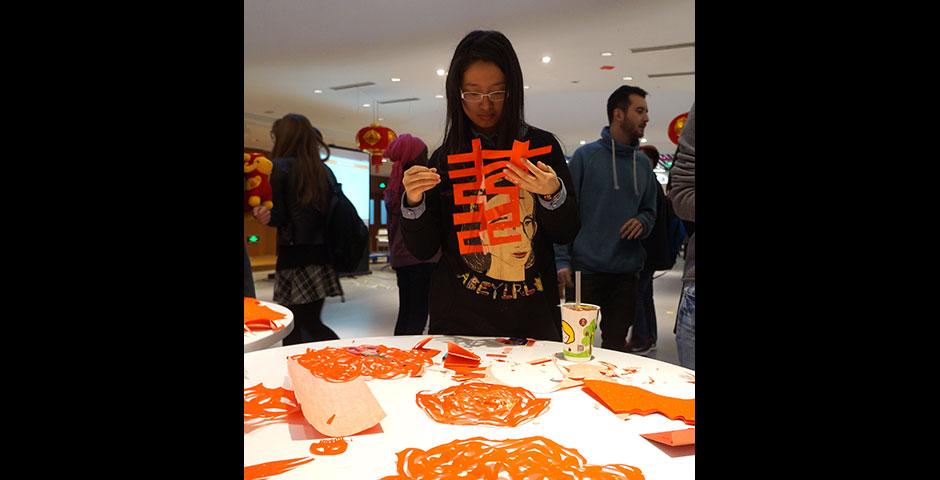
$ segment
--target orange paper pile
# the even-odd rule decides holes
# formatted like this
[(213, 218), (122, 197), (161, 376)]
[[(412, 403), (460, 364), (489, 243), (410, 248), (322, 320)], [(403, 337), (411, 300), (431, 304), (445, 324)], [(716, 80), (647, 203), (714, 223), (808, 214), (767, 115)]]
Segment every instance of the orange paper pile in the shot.
[(244, 297), (244, 331), (251, 331), (269, 330), (276, 331), (285, 327), (274, 324), (274, 320), (285, 318), (284, 314), (275, 311), (266, 306), (262, 305), (258, 300), (250, 297)]
[(585, 458), (575, 449), (564, 447), (545, 437), (534, 436), (520, 439), (494, 440), (478, 437), (455, 441), (434, 447), (427, 451), (411, 447), (398, 453), (397, 475), (385, 477), (381, 480), (434, 479), (449, 479), (460, 478), (483, 479), (510, 478), (515, 479), (558, 479), (589, 478), (593, 480), (641, 480), (645, 478), (640, 469), (625, 464), (588, 465)]
[(659, 395), (637, 387), (604, 381), (584, 379), (585, 391), (597, 399), (609, 409), (615, 413), (627, 413), (645, 415), (653, 413), (660, 413), (670, 419), (682, 421), (693, 426), (695, 422), (695, 399), (681, 399)]
[(538, 399), (529, 391), (523, 388), (479, 382), (472, 382), (453, 386), (431, 394), (417, 393), (415, 402), (425, 410), (428, 415), (437, 422), (458, 425), (490, 425), (514, 427), (536, 417), (545, 411), (549, 405), (550, 399)]

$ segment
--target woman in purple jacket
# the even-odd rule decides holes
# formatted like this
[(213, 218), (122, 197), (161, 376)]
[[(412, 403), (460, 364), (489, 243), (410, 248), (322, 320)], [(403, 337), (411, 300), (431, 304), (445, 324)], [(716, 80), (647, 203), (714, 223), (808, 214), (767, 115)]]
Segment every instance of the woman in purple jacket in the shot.
[(404, 171), (414, 165), (428, 165), (428, 148), (422, 140), (409, 134), (404, 134), (397, 137), (386, 150), (386, 154), (393, 164), (388, 187), (384, 193), (388, 222), (390, 253), (390, 263), (396, 273), (399, 292), (399, 311), (394, 332), (395, 335), (419, 335), (423, 333), (428, 319), (428, 306), (431, 277), (433, 271), (440, 257), (440, 251), (427, 261), (418, 260), (406, 249), (400, 229), (401, 215), (401, 200), (404, 189), (402, 181)]

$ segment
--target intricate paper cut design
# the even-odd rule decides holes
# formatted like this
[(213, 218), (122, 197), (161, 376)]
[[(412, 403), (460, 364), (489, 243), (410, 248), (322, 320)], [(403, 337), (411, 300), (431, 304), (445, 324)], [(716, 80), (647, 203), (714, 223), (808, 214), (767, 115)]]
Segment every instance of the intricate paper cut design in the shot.
[(244, 421), (264, 420), (268, 421), (283, 420), (291, 413), (297, 410), (299, 406), (292, 390), (281, 388), (269, 389), (260, 383), (254, 386), (244, 389)]
[(316, 350), (308, 349), (306, 353), (290, 357), (313, 374), (330, 382), (345, 382), (360, 376), (378, 379), (393, 379), (408, 375), (414, 377), (422, 376), (425, 366), (432, 364), (432, 358), (441, 351), (432, 349), (404, 350), (382, 345), (362, 345), (358, 346), (342, 348), (328, 347)]
[(282, 474), (304, 464), (308, 463), (314, 460), (314, 456), (307, 458), (297, 458), (270, 462), (244, 467), (244, 480), (261, 480), (270, 478), (270, 477)]
[(434, 447), (427, 451), (415, 448), (409, 448), (397, 453), (397, 475), (385, 477), (381, 480), (397, 480), (418, 479), (427, 480), (463, 478), (484, 479), (506, 478), (513, 479), (549, 479), (644, 480), (644, 476), (639, 468), (623, 464), (597, 465), (587, 465), (586, 460), (576, 449), (564, 447), (545, 437), (534, 436), (518, 439), (494, 440), (478, 437), (455, 441)]
[(312, 443), (310, 447), (310, 453), (317, 455), (337, 455), (345, 452), (348, 446), (347, 442), (342, 438), (333, 438), (331, 439), (327, 439)]
[(550, 403), (550, 399), (538, 399), (529, 391), (520, 387), (512, 387), (481, 382), (471, 382), (450, 387), (431, 394), (417, 393), (416, 402), (431, 418), (440, 423), (459, 425), (491, 425), (515, 427), (538, 416), (545, 411)]

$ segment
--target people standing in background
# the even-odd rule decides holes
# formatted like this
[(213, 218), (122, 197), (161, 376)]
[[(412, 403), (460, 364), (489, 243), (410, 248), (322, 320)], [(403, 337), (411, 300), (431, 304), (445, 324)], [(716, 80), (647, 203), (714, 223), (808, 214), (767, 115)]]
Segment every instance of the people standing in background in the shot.
[[(581, 301), (601, 306), (601, 324), (602, 348), (626, 351), (628, 330), (635, 323), (638, 277), (644, 266), (646, 254), (640, 240), (648, 237), (656, 219), (656, 193), (660, 188), (647, 157), (637, 149), (649, 119), (646, 91), (638, 87), (623, 85), (610, 94), (607, 104), (608, 126), (603, 127), (600, 140), (582, 146), (575, 151), (569, 166), (572, 178), (571, 189), (578, 195), (583, 228), (571, 244), (555, 246), (558, 269), (558, 281), (572, 287), (572, 271), (582, 271)], [(569, 291), (569, 301), (574, 295)]]
[(396, 273), (399, 296), (399, 309), (394, 331), (394, 335), (419, 335), (423, 333), (428, 320), (428, 305), (431, 282), (431, 275), (440, 257), (440, 251), (429, 260), (419, 260), (410, 253), (405, 246), (403, 237), (400, 231), (401, 215), (401, 200), (404, 189), (402, 182), (404, 171), (414, 165), (426, 166), (428, 162), (428, 148), (420, 138), (407, 134), (401, 134), (390, 144), (385, 153), (392, 163), (392, 168), (388, 186), (384, 193), (388, 222), (390, 264)]
[[(560, 144), (551, 133), (528, 125), (524, 119), (524, 95), (522, 69), (511, 43), (502, 33), (494, 31), (472, 31), (462, 39), (455, 50), (446, 78), (447, 126), (442, 146), (433, 153), (428, 166), (415, 165), (407, 169), (403, 178), (402, 227), (406, 248), (418, 259), (431, 259), (440, 249), (442, 257), (431, 278), (429, 334), (524, 337), (560, 341), (562, 337), (559, 303), (552, 243), (570, 243), (580, 228), (576, 198), (566, 187), (572, 182)], [(551, 146), (551, 152), (532, 159), (524, 159), (525, 169), (507, 163), (503, 169), (473, 171), (474, 163), (448, 164), (448, 155), (470, 153), (474, 139), (479, 139), (484, 150), (511, 150), (514, 140), (530, 142), (529, 149)], [(451, 178), (449, 173), (461, 170), (471, 175)], [(456, 197), (454, 188), (469, 187)], [(456, 218), (468, 221), (455, 227)], [(499, 159), (483, 160), (489, 166)]]
[(275, 142), (272, 154), (274, 166), (271, 177), (274, 207), (270, 210), (262, 206), (254, 207), (253, 214), (256, 219), (266, 225), (277, 227), (277, 258), (273, 301), (291, 310), (294, 316), (294, 330), (283, 339), (284, 346), (339, 338), (334, 331), (322, 323), (321, 314), (326, 297), (343, 295), (337, 273), (331, 264), (325, 241), (326, 216), (331, 196), (331, 186), (337, 183), (334, 174), (324, 162), (329, 158), (330, 152), (321, 135), (304, 115), (288, 114), (273, 123), (271, 134)]
[[(695, 222), (695, 107), (694, 101), (679, 140), (679, 149), (671, 171), (672, 187), (668, 194), (677, 215), (684, 220)], [(686, 247), (685, 268), (683, 276), (683, 288), (676, 320), (676, 338), (679, 361), (681, 366), (694, 370), (695, 366), (695, 234), (691, 233)]]

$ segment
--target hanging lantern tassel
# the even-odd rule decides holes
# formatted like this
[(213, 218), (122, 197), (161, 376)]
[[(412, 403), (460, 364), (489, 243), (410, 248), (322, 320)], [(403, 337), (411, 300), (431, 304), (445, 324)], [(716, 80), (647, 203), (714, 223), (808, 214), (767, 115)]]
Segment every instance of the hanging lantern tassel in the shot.
[(367, 153), (371, 154), (371, 163), (377, 173), (382, 163), (384, 152), (397, 135), (394, 131), (375, 122), (371, 125), (363, 128), (358, 131), (356, 135), (356, 140), (359, 148)]

